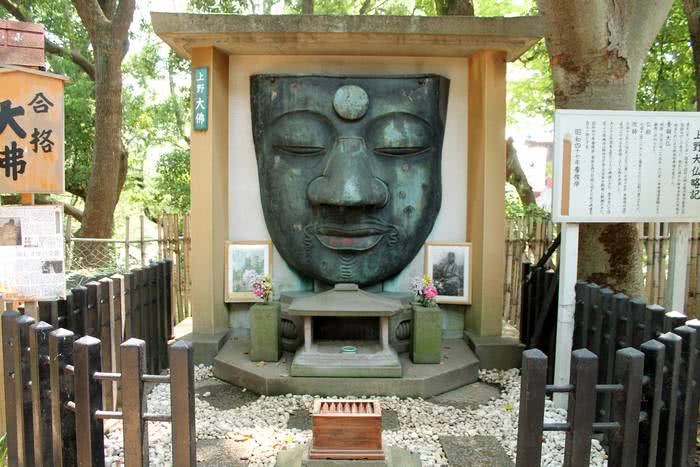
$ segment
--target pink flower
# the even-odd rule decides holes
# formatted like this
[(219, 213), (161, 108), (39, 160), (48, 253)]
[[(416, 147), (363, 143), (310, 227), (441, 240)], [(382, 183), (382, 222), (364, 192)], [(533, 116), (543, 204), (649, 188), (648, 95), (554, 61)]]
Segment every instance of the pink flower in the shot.
[(423, 289), (423, 296), (427, 299), (429, 300), (434, 298), (438, 295), (438, 291), (434, 285), (430, 284)]

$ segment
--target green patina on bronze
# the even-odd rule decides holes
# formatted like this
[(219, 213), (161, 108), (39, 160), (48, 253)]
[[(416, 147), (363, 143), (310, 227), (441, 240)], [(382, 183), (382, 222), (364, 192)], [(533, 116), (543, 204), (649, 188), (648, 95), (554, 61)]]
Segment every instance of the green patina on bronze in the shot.
[(251, 77), (252, 122), (264, 216), (273, 242), (284, 259), (301, 274), (329, 284), (349, 282), (365, 285), (378, 283), (399, 273), (416, 255), (432, 229), (441, 205), (441, 156), (450, 80), (437, 75), (370, 77), (256, 75)]

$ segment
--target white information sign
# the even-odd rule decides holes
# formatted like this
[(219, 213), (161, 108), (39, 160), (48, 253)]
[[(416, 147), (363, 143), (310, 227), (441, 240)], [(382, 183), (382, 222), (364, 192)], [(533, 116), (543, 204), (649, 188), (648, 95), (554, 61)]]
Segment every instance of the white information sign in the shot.
[(700, 114), (687, 112), (641, 112), (582, 110), (557, 110), (555, 114), (554, 171), (552, 218), (556, 222), (582, 223), (595, 222), (688, 222), (700, 220)]
[(40, 206), (0, 206), (0, 292), (6, 300), (19, 300), (23, 301), (65, 298), (63, 219), (63, 210), (61, 206), (53, 205), (42, 205)]

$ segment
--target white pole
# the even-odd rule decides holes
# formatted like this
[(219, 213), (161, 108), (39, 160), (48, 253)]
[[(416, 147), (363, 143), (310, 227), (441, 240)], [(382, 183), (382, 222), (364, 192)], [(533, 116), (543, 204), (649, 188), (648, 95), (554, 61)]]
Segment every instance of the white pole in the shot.
[(670, 239), (671, 243), (670, 248), (668, 273), (667, 290), (665, 297), (665, 306), (668, 311), (676, 311), (681, 313), (687, 315), (685, 308), (686, 288), (688, 274), (688, 260), (690, 253), (690, 249), (689, 242), (692, 230), (692, 224), (688, 223), (672, 223), (670, 230)]
[[(559, 261), (559, 280), (557, 326), (554, 384), (559, 385), (569, 384), (570, 370), (570, 363), (573, 341), (575, 304), (575, 288), (577, 277), (577, 269), (579, 228), (579, 224), (561, 223), (561, 243)], [(553, 400), (556, 407), (566, 409), (568, 401), (568, 393), (555, 393)]]

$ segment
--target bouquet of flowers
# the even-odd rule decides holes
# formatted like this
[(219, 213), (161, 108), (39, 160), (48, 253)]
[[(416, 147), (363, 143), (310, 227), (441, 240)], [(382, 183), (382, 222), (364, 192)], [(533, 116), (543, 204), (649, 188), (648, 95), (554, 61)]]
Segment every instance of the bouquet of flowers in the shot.
[(436, 299), (438, 292), (430, 276), (426, 275), (422, 277), (417, 277), (412, 280), (412, 288), (416, 296), (417, 301), (421, 306), (428, 307), (433, 307), (437, 306)]
[(273, 291), (272, 278), (268, 275), (259, 274), (252, 270), (247, 270), (243, 275), (244, 282), (252, 289), (254, 294), (266, 304), (272, 299)]

